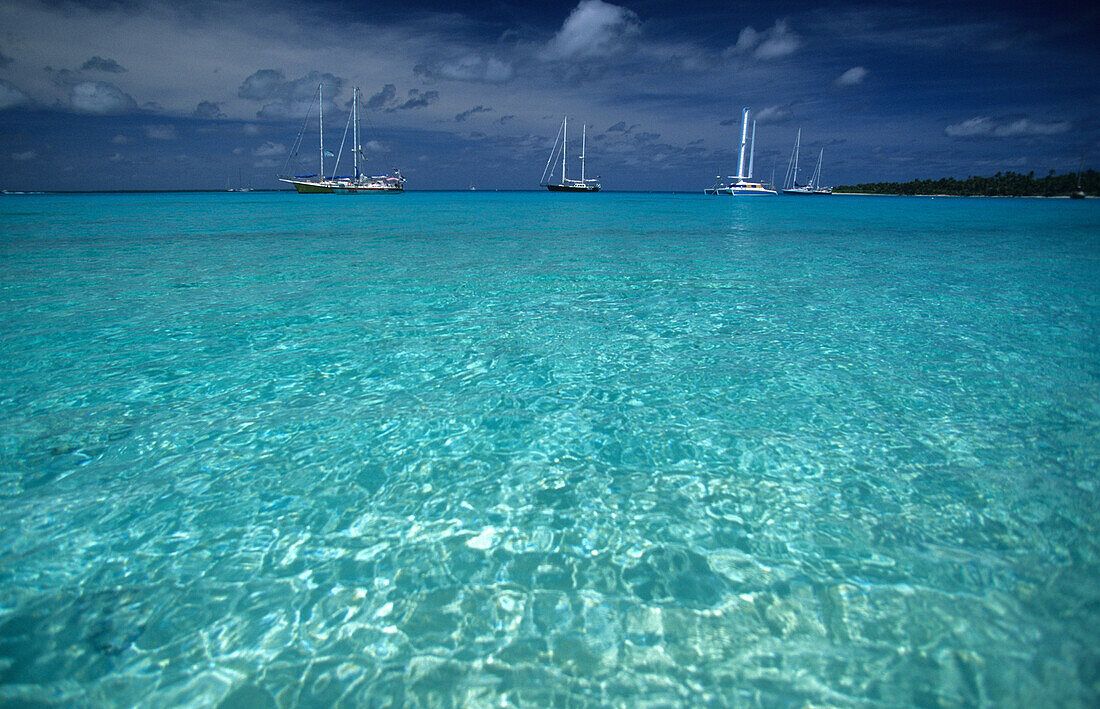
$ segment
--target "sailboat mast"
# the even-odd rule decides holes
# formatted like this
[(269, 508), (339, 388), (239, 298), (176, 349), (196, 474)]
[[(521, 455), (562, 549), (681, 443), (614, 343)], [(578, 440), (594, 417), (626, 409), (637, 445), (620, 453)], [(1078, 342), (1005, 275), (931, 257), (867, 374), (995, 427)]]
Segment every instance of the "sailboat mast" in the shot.
[(563, 140), (562, 163), (562, 183), (564, 186), (566, 179), (566, 165), (567, 143), (567, 116), (565, 116), (563, 122)]
[(586, 124), (582, 124), (582, 152), (580, 156), (581, 164), (581, 178), (582, 184), (585, 180), (585, 163), (586, 141)]
[(318, 92), (319, 104), (319, 109), (320, 159), (320, 168), (319, 177), (323, 180), (325, 175), (324, 168), (323, 116), (323, 99), (322, 90), (323, 84), (319, 84)]
[(797, 133), (795, 146), (794, 157), (793, 181), (792, 185), (796, 187), (798, 186), (797, 180), (798, 178), (798, 163), (800, 144), (800, 139), (801, 129), (799, 128)]
[(742, 117), (742, 128), (739, 153), (737, 179), (741, 180), (745, 177), (744, 168), (745, 149), (746, 147), (748, 123), (749, 108), (744, 106)]
[(352, 109), (353, 117), (353, 149), (354, 157), (353, 161), (354, 169), (354, 177), (357, 182), (360, 174), (359, 162), (361, 145), (360, 147), (358, 104), (359, 87), (353, 88), (353, 105)]
[(753, 173), (755, 142), (756, 121), (754, 120), (752, 124), (752, 136), (750, 152), (750, 159), (749, 164), (748, 177), (751, 178)]

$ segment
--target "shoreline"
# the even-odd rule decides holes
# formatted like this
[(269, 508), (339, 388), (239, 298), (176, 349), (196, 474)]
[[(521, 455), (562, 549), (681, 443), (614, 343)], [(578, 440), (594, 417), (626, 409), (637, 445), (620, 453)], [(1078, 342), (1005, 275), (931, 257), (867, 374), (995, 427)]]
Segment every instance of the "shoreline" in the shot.
[[(0, 196), (85, 195), (130, 195), (153, 194), (208, 194), (215, 193), (238, 194), (261, 193), (269, 194), (276, 193), (296, 194), (294, 190), (275, 188), (255, 188), (250, 190), (242, 191), (218, 189), (118, 190), (0, 190)], [(911, 197), (946, 198), (1039, 199), (1070, 199), (1070, 195), (960, 195), (936, 193), (932, 194), (915, 194), (852, 192), (833, 192), (831, 196)], [(490, 188), (474, 190), (466, 188), (455, 188), (451, 189), (432, 189), (406, 190), (411, 193), (542, 193), (542, 189), (526, 189)], [(702, 195), (703, 191), (619, 190), (601, 190), (606, 193), (639, 195), (648, 194), (681, 195)], [(1100, 195), (1086, 195), (1085, 199), (1098, 199)]]
[[(848, 196), (916, 197), (967, 198), (1016, 199), (1022, 198), (1033, 199), (1070, 199), (1070, 195), (963, 195), (941, 194), (911, 194), (887, 193), (844, 192), (834, 192), (833, 195)], [(1095, 197), (1090, 195), (1086, 195), (1086, 199), (1094, 199)]]

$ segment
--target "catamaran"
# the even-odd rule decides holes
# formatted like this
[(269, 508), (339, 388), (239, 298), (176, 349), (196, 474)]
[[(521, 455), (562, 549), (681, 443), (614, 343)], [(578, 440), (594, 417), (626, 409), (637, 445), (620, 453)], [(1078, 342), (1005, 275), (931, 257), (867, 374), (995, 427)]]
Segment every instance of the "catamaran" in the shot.
[(705, 194), (739, 196), (773, 196), (777, 194), (775, 190), (767, 189), (761, 182), (751, 182), (753, 170), (756, 125), (754, 120), (752, 124), (752, 137), (747, 172), (745, 168), (745, 152), (748, 141), (748, 123), (751, 109), (745, 106), (742, 113), (742, 126), (737, 175), (727, 178), (734, 181), (727, 185), (721, 182), (719, 177), (714, 187), (704, 189)]
[[(404, 191), (405, 179), (395, 167), (391, 175), (381, 175), (369, 176), (363, 173), (360, 166), (363, 156), (359, 116), (360, 90), (357, 86), (353, 91), (352, 109), (345, 127), (338, 154), (335, 155), (324, 147), (323, 101), (323, 85), (319, 85), (315, 98), (319, 109), (319, 170), (318, 174), (294, 175), (285, 175), (287, 168), (301, 147), (305, 127), (312, 109), (311, 104), (302, 128), (299, 132), (283, 170), (278, 179), (294, 186), (298, 193), (331, 193), (354, 194), (377, 193), (400, 193)], [(353, 174), (341, 176), (336, 174), (342, 155), (349, 127), (353, 127)], [(336, 157), (331, 175), (326, 175), (325, 157)]]
[(784, 182), (783, 195), (828, 195), (832, 194), (832, 187), (820, 187), (820, 175), (823, 152), (823, 148), (819, 153), (819, 159), (815, 170), (809, 182), (805, 185), (798, 185), (797, 180), (801, 130), (799, 128)]
[[(555, 139), (555, 143), (547, 162), (540, 184), (553, 192), (597, 192), (602, 188), (599, 179), (585, 179), (586, 125), (582, 125), (582, 150), (579, 157), (581, 164), (581, 176), (580, 180), (566, 178), (567, 130), (567, 117), (566, 115)], [(559, 182), (552, 182), (556, 165), (555, 159), (559, 149), (559, 139), (561, 158), (561, 174)]]

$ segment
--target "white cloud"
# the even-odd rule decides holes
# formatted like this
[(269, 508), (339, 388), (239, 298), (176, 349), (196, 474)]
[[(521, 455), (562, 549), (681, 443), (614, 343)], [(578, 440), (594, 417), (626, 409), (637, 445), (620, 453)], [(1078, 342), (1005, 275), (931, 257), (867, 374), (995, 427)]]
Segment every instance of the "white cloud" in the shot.
[(745, 55), (750, 54), (757, 59), (766, 60), (780, 58), (794, 53), (801, 45), (801, 38), (791, 30), (786, 21), (782, 20), (777, 20), (774, 26), (760, 33), (751, 27), (745, 27), (739, 34), (737, 43), (728, 49), (726, 53), (740, 54)]
[(323, 86), (323, 95), (326, 111), (331, 111), (336, 108), (336, 100), (346, 82), (344, 78), (328, 73), (322, 73), (311, 71), (296, 79), (288, 80), (281, 70), (261, 69), (248, 76), (237, 89), (237, 98), (264, 103), (257, 113), (257, 117), (267, 119), (280, 119), (290, 117), (299, 117), (307, 113), (315, 102), (319, 84)]
[(1026, 118), (1021, 118), (1007, 122), (998, 122), (988, 117), (975, 117), (956, 124), (950, 125), (945, 128), (945, 134), (952, 137), (994, 137), (999, 138), (1029, 136), (1054, 135), (1069, 132), (1071, 124), (1065, 121), (1058, 121), (1047, 123), (1034, 122)]
[(113, 114), (129, 112), (137, 110), (137, 105), (133, 98), (114, 85), (109, 83), (97, 81), (89, 81), (76, 84), (72, 89), (69, 98), (70, 105), (77, 111), (96, 114)]
[(34, 150), (28, 150), (28, 151), (17, 153), (13, 153), (11, 156), (13, 160), (18, 161), (28, 161), (33, 160), (37, 158), (37, 152)]
[(732, 47), (732, 51), (736, 53), (743, 54), (747, 53), (753, 49), (757, 44), (759, 40), (759, 34), (753, 27), (745, 27), (739, 34), (737, 43)]
[(417, 75), (427, 78), (439, 78), (460, 81), (481, 81), (489, 83), (499, 83), (507, 81), (512, 78), (514, 71), (512, 63), (491, 56), (485, 57), (478, 54), (467, 54), (460, 58), (435, 64), (431, 63), (418, 64), (413, 70)]
[(18, 106), (30, 103), (30, 100), (28, 96), (9, 82), (0, 79), (0, 110), (4, 110)]
[(114, 145), (123, 145), (132, 142), (132, 140), (126, 136), (121, 134), (117, 134), (111, 139), (110, 143)]
[(587, 58), (612, 55), (622, 50), (627, 39), (637, 34), (640, 28), (640, 21), (636, 14), (628, 9), (598, 0), (582, 0), (566, 19), (562, 27), (546, 46), (543, 55), (546, 59), (557, 60)]
[(774, 27), (766, 31), (764, 39), (755, 50), (754, 55), (760, 59), (773, 59), (793, 54), (801, 45), (801, 38), (796, 34), (792, 32), (784, 21), (777, 21)]
[(868, 74), (868, 70), (861, 66), (856, 66), (846, 71), (837, 78), (835, 82), (837, 86), (853, 86), (862, 83)]
[(766, 107), (755, 113), (754, 117), (757, 122), (762, 124), (773, 123), (778, 123), (787, 120), (791, 114), (789, 109), (776, 105)]
[(169, 141), (178, 139), (178, 135), (176, 126), (169, 124), (164, 124), (160, 125), (147, 125), (143, 127), (146, 137), (155, 140)]
[(1001, 137), (1010, 137), (1028, 135), (1053, 135), (1068, 132), (1072, 126), (1067, 122), (1061, 121), (1049, 123), (1036, 123), (1025, 118), (997, 127), (994, 131), (994, 135)]
[(966, 137), (988, 135), (992, 133), (993, 127), (993, 122), (988, 117), (975, 117), (962, 122), (958, 124), (951, 125), (946, 128), (945, 132), (948, 136), (957, 137)]
[(287, 155), (287, 148), (281, 143), (274, 143), (270, 141), (266, 141), (253, 150), (253, 155), (262, 158), (267, 158)]

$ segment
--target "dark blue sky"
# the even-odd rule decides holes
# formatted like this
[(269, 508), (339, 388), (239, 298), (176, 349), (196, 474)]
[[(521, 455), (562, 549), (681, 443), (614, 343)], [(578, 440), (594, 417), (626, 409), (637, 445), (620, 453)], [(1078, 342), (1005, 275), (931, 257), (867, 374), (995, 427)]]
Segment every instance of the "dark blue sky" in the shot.
[[(758, 118), (756, 176), (782, 175), (798, 128), (802, 128), (804, 155), (825, 148), (823, 175), (826, 184), (1019, 172), (1075, 171), (1083, 153), (1089, 166), (1100, 164), (1100, 13), (1091, 3), (827, 2), (485, 2), (214, 2), (7, 0), (0, 6), (0, 187), (7, 190), (220, 188), (241, 179), (255, 187), (273, 187), (319, 81), (326, 84), (326, 143), (336, 151), (354, 85), (363, 89), (370, 171), (400, 167), (413, 188), (535, 188), (563, 114), (589, 125), (588, 170), (601, 175), (606, 189), (701, 190), (718, 174), (733, 174), (740, 107), (751, 106)], [(300, 171), (313, 168), (317, 135), (311, 126)]]

